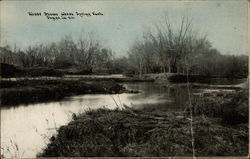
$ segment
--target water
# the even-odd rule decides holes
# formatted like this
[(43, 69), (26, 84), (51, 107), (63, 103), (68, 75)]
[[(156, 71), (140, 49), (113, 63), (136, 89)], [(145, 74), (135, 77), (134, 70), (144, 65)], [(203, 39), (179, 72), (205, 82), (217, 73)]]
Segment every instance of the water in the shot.
[(152, 106), (152, 105), (165, 107), (170, 110), (183, 109), (187, 96), (187, 88), (179, 85), (171, 85), (152, 83), (127, 83), (123, 84), (127, 89), (138, 90), (141, 92), (137, 94), (127, 94), (127, 93), (112, 95), (103, 94), (89, 95), (84, 95), (69, 97), (61, 101), (55, 102), (40, 103), (36, 104), (21, 105), (13, 107), (2, 108), (1, 113), (1, 154), (4, 154), (4, 157), (27, 158), (34, 158), (46, 145), (50, 137), (56, 133), (56, 129), (63, 125), (67, 124), (71, 119), (72, 113), (78, 114), (90, 109), (95, 109), (105, 107), (112, 109), (120, 107), (124, 104), (138, 109), (144, 106)]

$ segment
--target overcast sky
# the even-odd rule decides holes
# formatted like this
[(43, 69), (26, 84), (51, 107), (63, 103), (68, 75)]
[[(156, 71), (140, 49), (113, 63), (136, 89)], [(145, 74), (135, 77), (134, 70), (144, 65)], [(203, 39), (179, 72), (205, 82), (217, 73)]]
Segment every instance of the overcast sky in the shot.
[[(208, 39), (212, 42), (213, 46), (219, 50), (224, 54), (246, 54), (247, 50), (247, 1), (204, 1), (200, 2), (182, 1), (128, 1), (124, 2), (120, 1), (52, 1), (1, 1), (1, 45), (10, 44), (12, 47), (16, 42), (17, 47), (22, 48), (32, 45), (42, 43), (48, 43), (59, 40), (62, 37), (69, 34), (77, 40), (82, 30), (95, 32), (104, 45), (110, 48), (120, 55), (125, 54), (129, 47), (133, 42), (133, 40), (140, 36), (145, 29), (152, 27), (154, 23), (159, 23), (167, 12), (173, 25), (177, 26), (182, 16), (187, 15), (192, 18), (193, 26), (201, 35), (206, 34)], [(104, 16), (94, 16), (72, 19), (74, 20), (61, 20), (55, 21), (46, 19), (44, 16), (38, 17), (28, 16), (28, 12), (55, 12), (59, 13), (64, 12), (94, 12), (92, 11), (104, 13)]]

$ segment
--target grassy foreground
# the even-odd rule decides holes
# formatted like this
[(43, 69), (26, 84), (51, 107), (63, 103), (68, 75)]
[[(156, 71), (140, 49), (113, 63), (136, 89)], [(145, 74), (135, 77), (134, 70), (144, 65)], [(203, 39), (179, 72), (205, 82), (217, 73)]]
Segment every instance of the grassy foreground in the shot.
[[(50, 144), (37, 156), (42, 157), (68, 157), (93, 156), (97, 157), (114, 156), (130, 156), (153, 157), (162, 156), (192, 156), (192, 150), (189, 115), (188, 110), (195, 109), (194, 113), (193, 122), (194, 135), (196, 156), (246, 156), (248, 153), (248, 112), (246, 115), (244, 111), (248, 111), (248, 91), (237, 91), (238, 92), (219, 98), (203, 97), (193, 101), (194, 107), (189, 109), (188, 108), (183, 112), (169, 112), (163, 108), (148, 107), (140, 110), (135, 110), (126, 106), (123, 110), (118, 109), (112, 110), (105, 109), (91, 110), (83, 114), (76, 116), (74, 115), (72, 120), (68, 125), (60, 127), (56, 136), (51, 137)], [(201, 104), (201, 99), (208, 100), (209, 105), (204, 110)], [(228, 119), (227, 116), (233, 116), (236, 114), (237, 118), (237, 122)], [(206, 112), (217, 112), (212, 109), (220, 109), (218, 115), (212, 115)]]
[(65, 80), (23, 80), (19, 81), (1, 81), (1, 91), (0, 89), (1, 97), (1, 106), (24, 104), (35, 102), (43, 102), (55, 100), (59, 100), (67, 96), (82, 94), (101, 93), (109, 93), (107, 94), (120, 93), (127, 91), (124, 87), (114, 82), (85, 82), (77, 80), (73, 81)]

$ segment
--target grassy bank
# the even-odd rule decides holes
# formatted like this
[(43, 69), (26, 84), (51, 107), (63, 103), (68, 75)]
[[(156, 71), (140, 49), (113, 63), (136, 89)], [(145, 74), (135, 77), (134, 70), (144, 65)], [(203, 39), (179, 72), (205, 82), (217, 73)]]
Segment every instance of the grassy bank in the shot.
[[(230, 76), (207, 76), (194, 74), (190, 74), (188, 77), (188, 81), (191, 83), (209, 84), (218, 85), (223, 84), (221, 85), (230, 84), (237, 84), (241, 83), (246, 80), (246, 77), (240, 76), (236, 77)], [(180, 73), (149, 73), (151, 74), (133, 75), (127, 75), (127, 76), (140, 79), (152, 79), (157, 82), (162, 82), (181, 83), (186, 83), (187, 81), (187, 75)]]
[(20, 77), (31, 77), (48, 76), (59, 77), (63, 76), (63, 74), (62, 72), (55, 69), (49, 68), (39, 67), (29, 68), (25, 68), (17, 67), (13, 65), (1, 63), (1, 77), (5, 78)]
[[(79, 80), (86, 81), (110, 81), (122, 83), (123, 82), (154, 82), (155, 80), (151, 78), (146, 78), (130, 77), (125, 76), (121, 77), (114, 77), (110, 76), (104, 77), (106, 76), (101, 77), (103, 76), (94, 75), (91, 75), (87, 76), (81, 76), (80, 75)], [(65, 77), (69, 77), (71, 76), (67, 76)]]
[[(230, 83), (232, 83), (231, 80), (234, 79), (238, 79), (247, 78), (243, 76), (235, 77), (233, 77), (233, 78), (229, 76), (210, 76), (198, 75), (194, 75), (190, 74), (192, 75), (188, 75), (188, 81), (192, 83), (205, 83), (214, 84), (218, 84), (218, 82), (221, 82), (223, 80), (223, 83), (227, 83), (228, 81), (226, 80), (230, 80)], [(187, 75), (183, 74), (174, 74), (176, 75), (172, 75), (168, 77), (168, 79), (170, 82), (179, 83), (186, 83), (187, 81)], [(219, 81), (217, 80), (220, 79), (221, 81)]]
[[(127, 74), (121, 77), (112, 77), (112, 75), (108, 74), (89, 73), (85, 72), (78, 71), (74, 72), (74, 73), (67, 69), (60, 69), (41, 67), (35, 67), (25, 68), (17, 67), (13, 65), (1, 63), (1, 77), (5, 78), (9, 78), (30, 77), (61, 77), (63, 76), (67, 78), (71, 78), (72, 79), (77, 78), (84, 81), (103, 81), (126, 82), (155, 82), (153, 81), (164, 82), (181, 83), (185, 83), (187, 82), (187, 78), (185, 74), (177, 73), (156, 73), (137, 75), (131, 74)], [(194, 83), (201, 83), (212, 84), (227, 83), (227, 82), (232, 84), (232, 80), (236, 81), (237, 82), (233, 84), (238, 84), (239, 80), (237, 79), (240, 79), (244, 78), (240, 76), (238, 77), (234, 77), (233, 79), (225, 76), (223, 77), (196, 75), (189, 75), (189, 82)]]
[(5, 79), (5, 80), (9, 80), (9, 78), (15, 78), (19, 79), (28, 78), (32, 79), (39, 78), (50, 78), (59, 79), (63, 77), (65, 79), (71, 80), (92, 81), (102, 81), (123, 82), (154, 82), (154, 79), (150, 78), (136, 77), (123, 76), (119, 77), (115, 77), (109, 74), (97, 75), (99, 74), (85, 74), (80, 72), (78, 73), (73, 73), (69, 71), (66, 69), (56, 69), (43, 67), (25, 68), (17, 67), (13, 65), (1, 63), (1, 77)]
[(1, 81), (1, 106), (13, 105), (30, 103), (35, 102), (41, 102), (59, 100), (67, 96), (82, 94), (105, 93), (111, 93), (109, 94), (117, 93), (121, 93), (127, 91), (124, 87), (120, 85), (113, 82), (84, 82), (77, 80), (78, 81), (60, 80), (22, 80), (20, 81)]
[[(165, 108), (145, 107), (144, 109), (136, 110), (126, 107), (122, 110), (110, 110), (104, 109), (92, 110), (74, 117), (68, 125), (60, 127), (56, 136), (51, 137), (50, 143), (38, 156), (47, 157), (100, 156), (148, 156), (192, 156), (192, 149), (190, 127), (190, 123), (188, 109), (201, 109), (196, 106), (204, 107), (198, 99), (197, 99), (193, 101), (194, 108), (188, 108), (181, 112), (168, 112)], [(199, 97), (208, 100), (209, 105), (217, 105), (216, 110), (220, 105), (222, 108), (232, 104), (232, 107), (225, 109), (221, 109), (222, 114), (217, 117), (205, 112), (213, 111), (213, 107), (208, 107), (199, 113), (195, 111), (193, 119), (193, 123), (195, 146), (195, 151), (197, 156), (246, 156), (248, 153), (248, 120), (241, 120), (234, 122), (223, 117), (228, 115), (235, 116), (235, 110), (248, 110), (248, 91), (237, 91), (236, 93), (224, 96), (220, 99), (216, 98), (212, 98), (213, 95), (205, 97)], [(248, 114), (242, 114), (247, 116), (248, 119)]]
[[(192, 101), (193, 99), (193, 106), (192, 108), (195, 115), (205, 115), (211, 117), (213, 117), (222, 118), (225, 123), (233, 124), (246, 123), (247, 123), (249, 119), (248, 114), (249, 116), (248, 94), (248, 90), (246, 89), (242, 89), (235, 92), (231, 92), (225, 93), (220, 92), (204, 93), (203, 95), (199, 96), (193, 96)], [(188, 111), (191, 108), (187, 108)]]

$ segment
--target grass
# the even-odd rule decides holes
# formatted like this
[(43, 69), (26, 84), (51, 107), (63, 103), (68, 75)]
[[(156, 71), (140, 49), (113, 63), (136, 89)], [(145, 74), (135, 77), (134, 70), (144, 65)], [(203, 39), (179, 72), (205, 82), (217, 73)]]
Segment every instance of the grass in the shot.
[(33, 77), (46, 76), (50, 76), (59, 77), (63, 76), (63, 74), (62, 72), (55, 69), (42, 67), (24, 68), (19, 68), (13, 65), (1, 63), (1, 77), (5, 78), (18, 77)]
[[(185, 115), (186, 112), (170, 112), (157, 109), (145, 109), (135, 110), (126, 106), (122, 109), (117, 109), (113, 110), (105, 109), (90, 110), (73, 118), (71, 122), (67, 125), (60, 127), (56, 136), (51, 137), (50, 142), (47, 146), (37, 157), (118, 157), (139, 157), (178, 156), (192, 156), (192, 152), (190, 126), (189, 116)], [(205, 113), (194, 114), (193, 120), (193, 124), (195, 144), (195, 151), (197, 156), (246, 156), (248, 153), (248, 122), (243, 121), (232, 124), (224, 119), (223, 116), (211, 116)], [(223, 107), (229, 104), (234, 105), (236, 109), (247, 102), (244, 96), (248, 95), (246, 91), (229, 95), (224, 97), (227, 102), (219, 104)], [(218, 103), (215, 97), (211, 102)]]
[[(93, 75), (91, 76), (83, 76), (79, 77), (78, 76), (79, 80), (86, 81), (102, 81), (123, 82), (154, 82), (154, 79), (150, 78), (146, 78), (130, 77), (123, 78), (103, 77), (97, 77), (93, 74), (81, 72), (77, 73), (73, 73), (69, 71), (61, 69), (56, 69), (44, 67), (37, 67), (25, 68), (17, 67), (13, 65), (1, 63), (1, 77), (6, 78), (18, 78), (23, 77), (27, 78), (36, 77), (57, 77), (59, 78), (64, 76), (65, 75)], [(107, 75), (108, 77), (108, 74), (104, 74)]]
[(88, 81), (106, 81), (121, 82), (154, 82), (155, 80), (151, 78), (142, 78), (134, 77), (118, 78), (114, 78), (110, 77), (108, 78), (103, 78), (97, 77), (99, 78), (89, 77), (80, 77), (81, 80)]
[(126, 91), (124, 87), (116, 83), (112, 82), (84, 82), (77, 80), (78, 81), (60, 80), (23, 80), (21, 81), (1, 81), (1, 106), (24, 104), (36, 102), (42, 102), (54, 100), (59, 100), (67, 96), (80, 94), (109, 93), (107, 94), (121, 93)]
[[(233, 78), (236, 82), (238, 78), (239, 79), (242, 79), (246, 77), (241, 76), (243, 77), (237, 77), (239, 78), (233, 77), (223, 77), (211, 76), (195, 75), (189, 75), (189, 79), (188, 77), (190, 83), (204, 83), (215, 84), (219, 84), (217, 83), (223, 81), (223, 83), (228, 83), (226, 82), (232, 83)], [(175, 83), (186, 83), (187, 81), (187, 75), (183, 74), (172, 74), (174, 75), (170, 75), (168, 78), (169, 81)]]
[(249, 109), (248, 104), (248, 91), (247, 89), (243, 89), (235, 92), (221, 93), (223, 92), (215, 92), (208, 94), (209, 93), (204, 94), (207, 96), (194, 96), (193, 99), (193, 108), (192, 108), (195, 115), (205, 115), (211, 117), (218, 117), (223, 119), (223, 121), (231, 124), (246, 123), (248, 122)]

